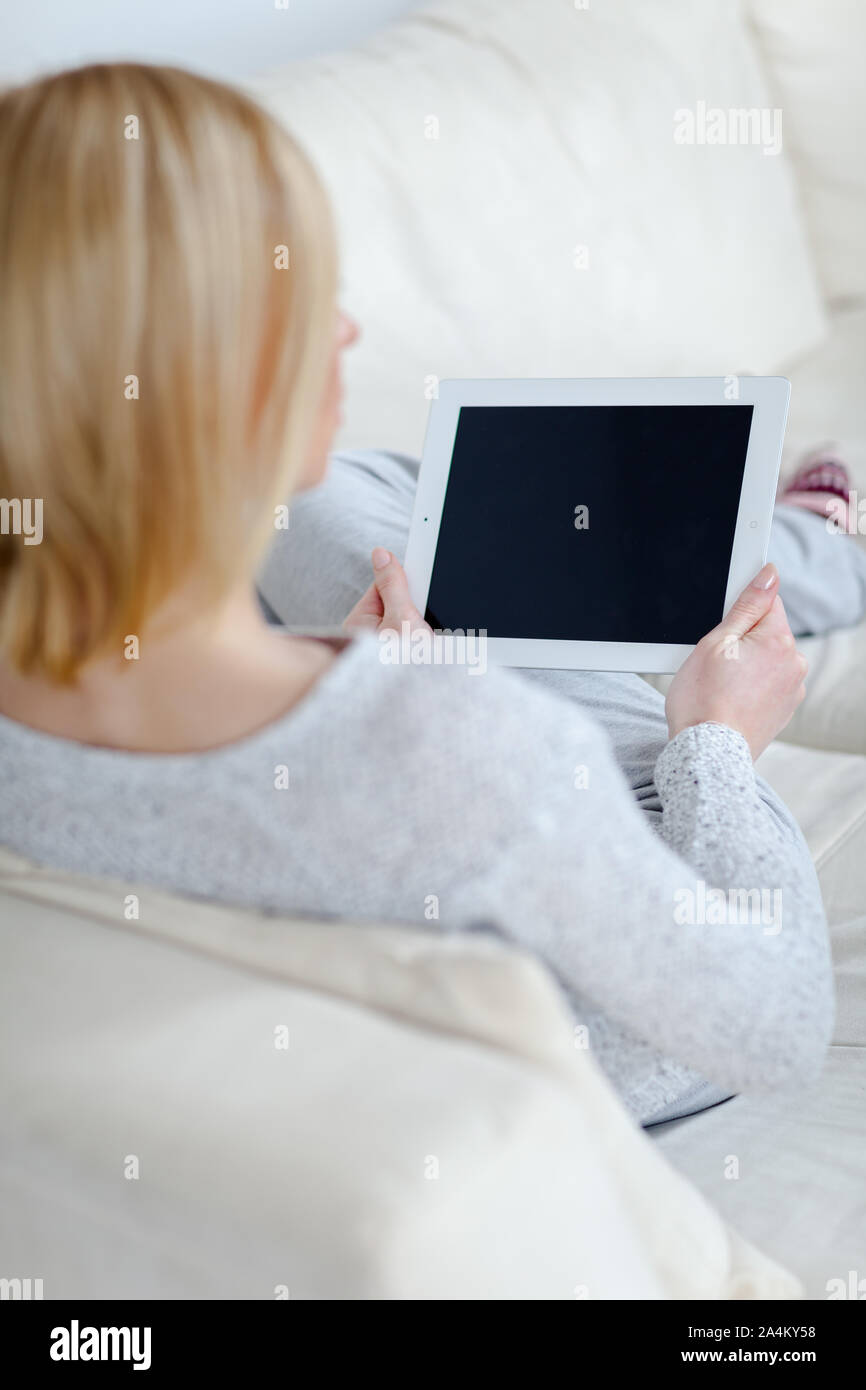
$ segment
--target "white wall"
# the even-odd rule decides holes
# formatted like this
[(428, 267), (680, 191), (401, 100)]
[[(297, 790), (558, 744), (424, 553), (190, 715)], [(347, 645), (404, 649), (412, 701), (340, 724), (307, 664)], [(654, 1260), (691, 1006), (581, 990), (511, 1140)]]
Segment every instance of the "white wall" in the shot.
[(422, 0), (287, 0), (287, 8), (276, 8), (275, 0), (37, 0), (0, 0), (0, 78), (5, 81), (20, 81), (40, 72), (97, 59), (120, 58), (170, 62), (229, 78), (255, 74), (290, 58), (350, 45), (400, 13), (420, 6)]

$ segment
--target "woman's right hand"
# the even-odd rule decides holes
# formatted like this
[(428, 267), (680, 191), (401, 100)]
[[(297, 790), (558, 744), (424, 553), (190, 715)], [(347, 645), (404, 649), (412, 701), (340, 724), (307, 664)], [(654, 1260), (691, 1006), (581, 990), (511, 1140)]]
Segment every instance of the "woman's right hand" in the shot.
[(704, 722), (716, 722), (738, 730), (747, 740), (754, 760), (785, 727), (806, 693), (803, 682), (809, 664), (797, 650), (778, 591), (778, 571), (769, 563), (743, 592), (719, 626), (703, 637), (678, 671), (667, 693), (666, 712), (671, 739), (684, 728)]
[(366, 629), (378, 632), (391, 631), (402, 633), (404, 623), (408, 623), (411, 633), (420, 629), (430, 632), (430, 628), (412, 601), (405, 572), (396, 557), (380, 546), (372, 551), (374, 581), (343, 622), (345, 630)]

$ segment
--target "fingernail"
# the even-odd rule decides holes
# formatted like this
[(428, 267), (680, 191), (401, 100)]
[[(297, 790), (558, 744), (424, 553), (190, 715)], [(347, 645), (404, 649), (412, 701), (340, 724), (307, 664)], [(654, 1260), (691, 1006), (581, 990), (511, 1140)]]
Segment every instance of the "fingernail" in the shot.
[(768, 590), (778, 581), (778, 573), (774, 564), (768, 562), (752, 581), (752, 586), (760, 590)]
[(391, 559), (390, 553), (385, 549), (381, 547), (376, 547), (372, 553), (372, 565), (375, 570), (379, 570), (387, 566)]

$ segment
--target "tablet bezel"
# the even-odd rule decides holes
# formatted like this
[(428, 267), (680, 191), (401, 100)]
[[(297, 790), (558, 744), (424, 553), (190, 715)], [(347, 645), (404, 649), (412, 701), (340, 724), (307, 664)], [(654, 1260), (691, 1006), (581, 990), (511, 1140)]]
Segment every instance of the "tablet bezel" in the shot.
[[(754, 406), (726, 588), (724, 612), (766, 562), (790, 393), (790, 382), (784, 377), (726, 377), (680, 378), (484, 379), (442, 380), (431, 406), (405, 560), (411, 596), (421, 613), (425, 611), (461, 407), (489, 406), (690, 405), (746, 404)], [(694, 647), (690, 645), (489, 637), (486, 643), (488, 660), (495, 664), (524, 667), (666, 673), (675, 672)]]

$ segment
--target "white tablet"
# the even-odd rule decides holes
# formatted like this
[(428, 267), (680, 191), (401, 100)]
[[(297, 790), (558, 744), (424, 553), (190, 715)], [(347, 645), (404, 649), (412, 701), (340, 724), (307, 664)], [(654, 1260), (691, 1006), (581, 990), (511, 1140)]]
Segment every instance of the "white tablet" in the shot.
[(405, 564), (413, 599), (435, 631), (485, 633), (489, 661), (514, 666), (673, 672), (765, 563), (790, 390), (785, 378), (716, 378), (443, 380), (431, 409)]

